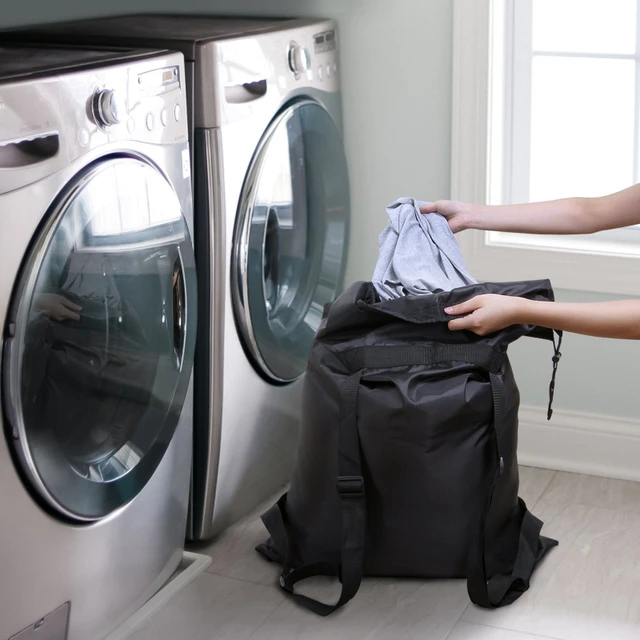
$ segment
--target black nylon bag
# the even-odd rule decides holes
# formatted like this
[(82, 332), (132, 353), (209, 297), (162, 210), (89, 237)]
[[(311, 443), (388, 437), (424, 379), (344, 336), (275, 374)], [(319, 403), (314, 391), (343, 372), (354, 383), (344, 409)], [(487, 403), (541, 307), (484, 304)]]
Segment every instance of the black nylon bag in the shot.
[[(476, 605), (492, 608), (510, 604), (528, 589), (534, 567), (556, 542), (540, 535), (542, 524), (518, 497), (517, 437), (519, 393), (506, 353), (508, 344), (525, 335), (551, 340), (554, 345), (553, 376), (550, 388), (549, 419), (562, 334), (556, 346), (554, 331), (518, 324), (482, 338), (468, 331), (449, 331), (444, 308), (489, 292), (544, 301), (554, 300), (551, 284), (545, 281), (477, 284), (431, 295), (380, 302), (372, 283), (355, 283), (327, 308), (310, 354), (304, 385), (303, 411), (296, 466), (290, 490), (261, 518), (271, 537), (256, 549), (265, 559), (283, 564), (279, 585), (300, 604), (321, 615), (329, 615), (355, 596), (363, 575), (432, 578), (467, 578), (468, 595)], [(330, 606), (294, 592), (296, 582), (315, 575), (338, 576), (343, 590), (337, 603)]]

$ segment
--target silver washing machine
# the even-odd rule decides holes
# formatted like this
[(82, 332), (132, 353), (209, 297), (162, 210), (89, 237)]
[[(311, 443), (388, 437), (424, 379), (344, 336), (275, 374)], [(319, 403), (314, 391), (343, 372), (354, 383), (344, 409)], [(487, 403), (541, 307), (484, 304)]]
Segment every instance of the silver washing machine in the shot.
[(195, 258), (191, 239), (192, 205), (183, 57), (180, 53), (0, 46), (0, 324), (3, 329), (0, 373), (2, 434), (0, 441), (0, 639), (99, 640), (122, 622), (169, 579), (181, 560), (187, 519), (192, 453), (192, 405), (191, 378), (196, 315)]
[(324, 306), (336, 297), (343, 285), (350, 211), (348, 175), (341, 132), (340, 74), (336, 23), (325, 20), (238, 20), (164, 15), (122, 17), (46, 26), (4, 34), (0, 37), (73, 42), (90, 41), (164, 47), (184, 52), (192, 94), (190, 113), (194, 145), (196, 234), (199, 295), (199, 332), (195, 368), (196, 413), (191, 538), (208, 539), (241, 517), (288, 481), (293, 467), (300, 413), (301, 383), (313, 337), (319, 326)]

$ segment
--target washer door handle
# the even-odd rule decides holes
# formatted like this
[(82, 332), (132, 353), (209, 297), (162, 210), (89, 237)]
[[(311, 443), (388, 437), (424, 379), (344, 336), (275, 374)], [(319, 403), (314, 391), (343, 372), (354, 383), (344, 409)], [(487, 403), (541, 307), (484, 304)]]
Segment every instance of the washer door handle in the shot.
[(177, 368), (181, 369), (183, 364), (184, 354), (186, 323), (185, 285), (183, 265), (181, 257), (179, 254), (174, 263), (172, 279), (173, 305), (173, 343), (176, 360)]
[(55, 157), (58, 153), (60, 149), (60, 140), (57, 132), (49, 132), (44, 134), (40, 134), (7, 140), (0, 140), (0, 169), (18, 169), (37, 164)]

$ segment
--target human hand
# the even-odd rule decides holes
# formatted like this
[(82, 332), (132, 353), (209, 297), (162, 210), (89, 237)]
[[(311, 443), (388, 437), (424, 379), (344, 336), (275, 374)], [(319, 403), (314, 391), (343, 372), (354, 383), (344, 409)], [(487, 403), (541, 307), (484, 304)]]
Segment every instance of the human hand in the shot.
[(57, 321), (72, 320), (80, 320), (80, 316), (77, 312), (82, 310), (82, 307), (71, 302), (62, 296), (57, 294), (41, 294), (36, 297), (34, 305), (37, 310)]
[(420, 207), (420, 212), (424, 214), (434, 213), (438, 213), (446, 218), (453, 233), (469, 228), (470, 220), (472, 213), (472, 205), (456, 201), (444, 200), (440, 200)]
[(448, 323), (449, 330), (469, 330), (481, 336), (497, 331), (511, 325), (524, 323), (524, 310), (528, 301), (522, 298), (510, 296), (493, 294), (478, 295), (472, 299), (444, 310), (448, 315), (464, 317), (451, 319)]

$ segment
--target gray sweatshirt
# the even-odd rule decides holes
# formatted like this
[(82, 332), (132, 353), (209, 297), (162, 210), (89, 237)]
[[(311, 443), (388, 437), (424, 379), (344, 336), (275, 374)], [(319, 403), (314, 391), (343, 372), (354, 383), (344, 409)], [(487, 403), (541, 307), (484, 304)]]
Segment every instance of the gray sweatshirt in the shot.
[(477, 283), (467, 270), (453, 234), (446, 219), (438, 214), (421, 214), (418, 207), (427, 203), (411, 198), (400, 198), (386, 208), (390, 220), (389, 224), (379, 237), (379, 257), (372, 280), (381, 300), (387, 300), (408, 295), (426, 295)]

